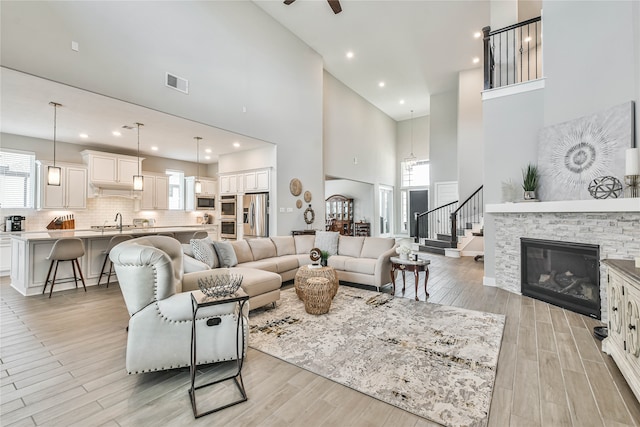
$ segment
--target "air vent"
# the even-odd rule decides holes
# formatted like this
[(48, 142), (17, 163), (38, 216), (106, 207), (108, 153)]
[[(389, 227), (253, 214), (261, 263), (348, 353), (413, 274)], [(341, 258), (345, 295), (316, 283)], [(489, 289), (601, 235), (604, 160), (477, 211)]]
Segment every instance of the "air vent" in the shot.
[(123, 125), (122, 127), (123, 129), (132, 130), (134, 129), (134, 127), (127, 125)]
[(175, 89), (184, 93), (188, 95), (188, 80), (171, 74), (166, 72), (166, 86)]

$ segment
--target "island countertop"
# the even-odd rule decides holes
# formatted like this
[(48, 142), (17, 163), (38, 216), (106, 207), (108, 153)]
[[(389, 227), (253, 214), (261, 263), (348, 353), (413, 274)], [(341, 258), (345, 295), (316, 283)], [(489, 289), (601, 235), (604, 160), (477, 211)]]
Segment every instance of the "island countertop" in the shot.
[(54, 240), (64, 237), (92, 238), (101, 237), (109, 237), (122, 234), (123, 235), (141, 236), (167, 232), (180, 233), (186, 233), (200, 231), (209, 231), (217, 229), (214, 224), (202, 224), (204, 225), (153, 227), (140, 227), (126, 228), (121, 231), (117, 229), (75, 229), (59, 230), (15, 232), (5, 232), (3, 237), (10, 237), (16, 239), (27, 241)]

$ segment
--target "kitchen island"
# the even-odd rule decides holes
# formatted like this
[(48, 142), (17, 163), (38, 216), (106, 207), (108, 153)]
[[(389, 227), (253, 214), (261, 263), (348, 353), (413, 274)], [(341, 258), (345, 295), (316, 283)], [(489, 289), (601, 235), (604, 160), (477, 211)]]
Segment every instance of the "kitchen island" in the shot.
[[(98, 280), (108, 244), (111, 238), (116, 235), (130, 235), (134, 238), (161, 233), (172, 232), (180, 242), (187, 243), (195, 231), (206, 231), (212, 234), (216, 234), (217, 226), (210, 224), (201, 225), (169, 227), (150, 227), (128, 228), (121, 231), (117, 229), (67, 230), (55, 230), (44, 232), (26, 232), (6, 233), (11, 239), (11, 286), (23, 295), (27, 296), (41, 294), (43, 289), (50, 262), (46, 259), (49, 254), (54, 243), (57, 239), (65, 237), (77, 237), (83, 240), (85, 248), (85, 254), (79, 261), (87, 286), (96, 285)], [(56, 282), (73, 276), (70, 263), (61, 263), (58, 270), (54, 293), (62, 290), (75, 288), (74, 282)]]

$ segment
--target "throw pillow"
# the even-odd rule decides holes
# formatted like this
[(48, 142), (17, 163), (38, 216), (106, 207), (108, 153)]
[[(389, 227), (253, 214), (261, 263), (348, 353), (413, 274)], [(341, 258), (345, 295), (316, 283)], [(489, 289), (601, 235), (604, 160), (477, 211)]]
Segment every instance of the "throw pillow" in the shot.
[(340, 234), (339, 232), (317, 231), (315, 237), (315, 247), (319, 248), (322, 251), (327, 251), (331, 255), (336, 255), (338, 251), (338, 242)]
[(214, 241), (213, 244), (222, 268), (227, 268), (236, 266), (238, 262), (234, 249), (230, 242), (222, 241)]
[(194, 258), (206, 264), (211, 268), (215, 268), (219, 267), (219, 263), (218, 258), (214, 250), (213, 242), (209, 237), (202, 239), (190, 239), (191, 248)]

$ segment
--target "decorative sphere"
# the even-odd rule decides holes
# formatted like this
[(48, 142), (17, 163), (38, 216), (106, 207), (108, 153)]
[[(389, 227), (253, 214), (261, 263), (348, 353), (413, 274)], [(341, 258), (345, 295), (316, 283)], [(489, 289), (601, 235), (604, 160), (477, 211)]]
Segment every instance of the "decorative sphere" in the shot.
[(618, 198), (622, 193), (623, 187), (621, 183), (617, 178), (610, 176), (602, 176), (594, 179), (588, 186), (588, 190), (592, 197), (596, 199)]

